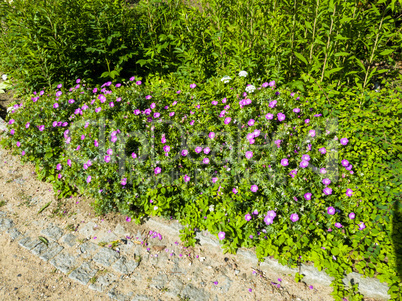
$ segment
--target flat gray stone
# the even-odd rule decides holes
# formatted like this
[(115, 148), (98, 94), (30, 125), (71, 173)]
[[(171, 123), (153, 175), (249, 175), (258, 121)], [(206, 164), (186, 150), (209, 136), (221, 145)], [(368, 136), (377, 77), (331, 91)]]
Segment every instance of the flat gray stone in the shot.
[(113, 232), (117, 235), (122, 236), (124, 237), (129, 235), (129, 234), (121, 224), (117, 224), (117, 226), (116, 226), (114, 231)]
[(388, 300), (392, 298), (387, 294), (388, 288), (386, 284), (382, 283), (377, 279), (373, 278), (362, 278), (360, 274), (353, 272), (346, 276), (343, 280), (344, 285), (349, 287), (352, 280), (353, 284), (359, 283), (359, 292), (366, 296), (371, 296), (369, 297), (373, 298), (385, 299)]
[(42, 230), (40, 233), (48, 238), (52, 240), (57, 241), (61, 238), (63, 234), (63, 230), (60, 228), (51, 223), (48, 226), (48, 228)]
[(4, 231), (8, 229), (13, 227), (14, 224), (12, 220), (10, 219), (4, 218), (0, 218), (0, 231)]
[(99, 250), (100, 248), (99, 246), (91, 242), (88, 241), (80, 245), (80, 250), (82, 254), (80, 255), (84, 258), (88, 258), (93, 256), (92, 255), (94, 252)]
[(47, 261), (54, 257), (61, 252), (64, 248), (57, 243), (52, 241), (51, 243), (50, 241), (47, 247), (43, 242), (39, 244), (34, 248), (30, 251), (35, 255), (42, 259), (42, 260)]
[(179, 279), (175, 278), (167, 285), (168, 291), (164, 294), (171, 298), (175, 299), (181, 292), (184, 286), (182, 282)]
[(61, 238), (61, 242), (62, 242), (69, 246), (69, 247), (73, 247), (77, 244), (76, 240), (76, 236), (71, 233), (68, 233)]
[(0, 211), (0, 217), (4, 217), (8, 214), (6, 212)]
[(132, 274), (130, 278), (139, 283), (142, 281), (142, 276), (140, 272), (136, 272)]
[(281, 264), (275, 259), (271, 259), (268, 257), (266, 257), (264, 262), (261, 262), (260, 265), (260, 269), (265, 272), (268, 273), (273, 272), (271, 271), (286, 273), (290, 273), (294, 275), (299, 270), (296, 268), (291, 268), (287, 266), (285, 266)]
[(29, 237), (25, 237), (18, 241), (18, 244), (26, 249), (30, 250), (37, 246), (38, 244), (43, 243), (37, 237), (36, 239)]
[(334, 278), (330, 276), (326, 273), (323, 271), (318, 271), (315, 267), (310, 265), (306, 265), (302, 263), (301, 266), (301, 274), (305, 275), (304, 276), (302, 280), (308, 284), (318, 284), (326, 286), (330, 286), (330, 285), (334, 279)]
[(116, 261), (112, 266), (113, 269), (122, 274), (130, 274), (138, 267), (138, 263), (136, 261), (132, 260), (127, 260), (127, 258), (126, 257), (122, 257)]
[(76, 258), (68, 253), (64, 251), (55, 256), (55, 257), (48, 262), (61, 271), (66, 274), (73, 268), (76, 263)]
[(94, 284), (90, 284), (89, 287), (91, 289), (99, 292), (103, 292), (108, 286), (117, 280), (117, 276), (111, 273), (107, 273), (107, 274), (100, 276), (99, 276)]
[(118, 238), (115, 234), (111, 232), (109, 233), (108, 231), (102, 230), (103, 231), (99, 231), (96, 235), (97, 239), (97, 241), (102, 242), (106, 242), (108, 243), (113, 241), (118, 240)]
[(135, 296), (132, 300), (131, 298), (131, 301), (150, 301), (155, 300), (152, 297), (144, 295), (139, 295)]
[(243, 260), (242, 261), (254, 266), (257, 265), (258, 261), (257, 257), (255, 253), (251, 251), (243, 249), (238, 249), (237, 254), (241, 256)]
[(26, 180), (25, 180), (21, 177), (22, 178), (18, 178), (13, 181), (16, 182), (18, 184), (23, 185)]
[(16, 229), (18, 228), (13, 227), (11, 228), (9, 228), (6, 232), (10, 237), (13, 241), (14, 240), (20, 236), (23, 235)]
[(114, 288), (108, 292), (108, 296), (113, 300), (124, 301), (129, 301), (131, 296), (134, 294), (132, 293), (131, 293), (127, 295), (122, 294), (118, 292), (117, 292), (115, 288)]
[(96, 226), (96, 224), (92, 222), (89, 222), (83, 226), (79, 231), (79, 233), (85, 237), (85, 238), (89, 239), (94, 236), (96, 236), (95, 234), (95, 230), (92, 229)]
[(90, 264), (90, 260), (89, 262), (85, 262), (81, 264), (81, 266), (70, 273), (69, 278), (73, 280), (78, 282), (83, 285), (86, 285), (92, 277), (94, 277), (98, 270), (96, 269), (91, 268)]
[(208, 301), (209, 299), (210, 294), (203, 289), (199, 289), (195, 287), (191, 284), (187, 284), (183, 290), (182, 292), (182, 296), (190, 298), (190, 300), (204, 301)]
[(154, 277), (151, 282), (150, 285), (151, 288), (155, 288), (159, 290), (165, 287), (166, 283), (167, 283), (168, 279), (167, 275), (163, 274), (162, 274)]
[(102, 248), (99, 252), (94, 255), (93, 260), (98, 263), (103, 265), (104, 266), (108, 267), (118, 259), (119, 259), (120, 255), (117, 252), (107, 248)]

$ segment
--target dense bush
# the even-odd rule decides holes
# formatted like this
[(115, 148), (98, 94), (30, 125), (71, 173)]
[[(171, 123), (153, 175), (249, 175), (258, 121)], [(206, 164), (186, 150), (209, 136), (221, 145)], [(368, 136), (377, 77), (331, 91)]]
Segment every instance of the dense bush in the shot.
[[(14, 0), (11, 6), (3, 0), (0, 4), (0, 14), (2, 19), (1, 68), (20, 81), (21, 90), (29, 93), (55, 82), (67, 84), (78, 77), (85, 77), (91, 85), (100, 84), (105, 80), (127, 80), (131, 73), (146, 78), (152, 74), (167, 75), (173, 73), (188, 84), (192, 82), (204, 82), (211, 77), (232, 74), (238, 70), (249, 70), (249, 78), (270, 78), (280, 84), (303, 91), (311, 89), (299, 77), (306, 72), (321, 82), (336, 83), (337, 90), (344, 86), (372, 87), (370, 83), (396, 77), (397, 72), (393, 67), (401, 55), (402, 32), (398, 28), (401, 24), (401, 5), (396, 0), (361, 3), (339, 0), (334, 1), (324, 0), (287, 2), (283, 1), (217, 1), (199, 1), (203, 10), (186, 5), (181, 1), (166, 1), (144, 0), (129, 8), (124, 0), (78, 0), (43, 0), (33, 1)], [(381, 69), (375, 65), (383, 61), (389, 65), (388, 69)]]

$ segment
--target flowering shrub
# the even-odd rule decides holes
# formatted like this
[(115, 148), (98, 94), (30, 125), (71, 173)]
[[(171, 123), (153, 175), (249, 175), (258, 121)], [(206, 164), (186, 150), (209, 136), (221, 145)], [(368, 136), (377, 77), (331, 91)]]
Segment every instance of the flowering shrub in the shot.
[[(235, 252), (238, 247), (255, 247), (259, 259), (272, 255), (282, 263), (295, 267), (299, 262), (312, 260), (319, 269), (327, 268), (327, 273), (336, 278), (335, 296), (344, 295), (339, 282), (345, 272), (353, 271), (347, 255), (358, 247), (350, 242), (350, 237), (365, 238), (370, 235), (372, 222), (359, 205), (363, 196), (359, 187), (362, 180), (356, 169), (360, 162), (351, 158), (346, 149), (354, 148), (352, 133), (338, 129), (338, 119), (316, 105), (286, 90), (276, 88), (275, 81), (265, 82), (259, 88), (247, 83), (247, 72), (241, 71), (235, 79), (215, 80), (202, 85), (192, 84), (175, 91), (158, 88), (151, 81), (152, 90), (143, 85), (140, 79), (130, 78), (129, 88), (109, 82), (89, 92), (78, 93), (79, 81), (70, 95), (57, 89), (54, 95), (44, 92), (26, 102), (26, 108), (8, 118), (10, 133), (3, 145), (12, 146), (22, 155), (22, 160), (36, 160), (44, 165), (43, 177), (53, 182), (61, 197), (69, 195), (74, 184), (81, 192), (86, 191), (97, 199), (93, 205), (99, 214), (116, 209), (122, 214), (137, 218), (147, 215), (173, 216), (186, 226), (181, 236), (189, 244), (195, 244), (195, 232), (206, 229), (218, 236), (226, 252)], [(388, 270), (382, 269), (382, 280), (396, 279)], [(375, 266), (369, 264), (364, 274), (374, 274)], [(385, 255), (375, 248), (381, 263)], [(360, 250), (353, 260), (361, 260), (363, 256)], [(46, 143), (44, 150), (32, 142)], [(53, 98), (59, 98), (57, 107)]]

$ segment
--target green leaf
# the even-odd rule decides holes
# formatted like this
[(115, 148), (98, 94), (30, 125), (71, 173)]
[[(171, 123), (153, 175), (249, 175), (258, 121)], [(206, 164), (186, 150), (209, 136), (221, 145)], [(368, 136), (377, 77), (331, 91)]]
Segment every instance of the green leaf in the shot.
[(38, 237), (40, 241), (41, 240), (47, 247), (48, 245), (48, 240), (44, 237), (40, 236)]
[(351, 55), (347, 52), (340, 52), (333, 54), (338, 57), (341, 56), (346, 56)]
[(307, 65), (308, 65), (308, 64), (307, 60), (303, 57), (304, 56), (299, 53), (296, 52), (294, 53), (296, 57)]
[(339, 253), (339, 249), (336, 247), (335, 247), (331, 249), (331, 253), (335, 256), (337, 256)]
[(37, 214), (39, 214), (44, 211), (48, 206), (49, 208), (49, 204), (50, 205), (52, 201), (49, 202), (42, 207), (38, 212)]
[(383, 51), (380, 53), (380, 55), (385, 56), (390, 54), (395, 50), (391, 49), (387, 49)]

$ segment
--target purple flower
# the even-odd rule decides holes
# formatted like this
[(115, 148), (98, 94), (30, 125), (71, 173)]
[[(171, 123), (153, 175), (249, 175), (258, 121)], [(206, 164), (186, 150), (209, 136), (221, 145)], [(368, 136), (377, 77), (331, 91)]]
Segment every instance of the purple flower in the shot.
[(328, 195), (332, 194), (332, 189), (328, 187), (326, 187), (323, 191), (325, 195)]
[(217, 105), (218, 103), (218, 102), (214, 100), (214, 101), (211, 102), (212, 105)]
[(347, 167), (349, 164), (350, 163), (346, 160), (342, 160), (341, 162), (342, 166)]
[(250, 119), (248, 122), (249, 127), (250, 126), (253, 126), (255, 122), (255, 120), (254, 119)]
[(105, 156), (104, 159), (106, 163), (107, 161), (107, 164), (110, 160), (110, 156)]
[(329, 215), (334, 215), (335, 213), (335, 208), (331, 206), (332, 207), (328, 207), (327, 212)]
[(310, 193), (306, 193), (305, 195), (304, 193), (304, 198), (307, 200), (311, 200), (312, 194)]
[(251, 187), (251, 191), (254, 192), (256, 192), (258, 190), (258, 186), (256, 185), (252, 185)]
[(215, 137), (215, 133), (214, 132), (210, 132), (209, 134), (209, 138), (212, 139)]
[(189, 182), (190, 180), (190, 178), (187, 174), (183, 177), (185, 182)]
[(187, 156), (188, 152), (188, 150), (184, 149), (186, 150), (182, 150), (181, 155), (183, 156)]
[(349, 141), (347, 138), (342, 138), (341, 137), (340, 142), (342, 145), (347, 145)]
[(245, 153), (245, 157), (248, 159), (252, 158), (253, 156), (253, 152), (252, 151), (248, 151)]
[(295, 222), (299, 220), (299, 217), (297, 213), (293, 213), (295, 214), (291, 214), (290, 218), (292, 222)]
[(352, 196), (353, 192), (351, 189), (347, 189), (346, 191), (346, 195), (350, 197)]
[(273, 219), (276, 217), (276, 212), (272, 210), (271, 210), (267, 212), (267, 216)]
[(199, 146), (195, 148), (195, 152), (198, 153), (200, 153), (202, 151), (202, 147)]
[(288, 159), (282, 159), (281, 161), (281, 165), (284, 166), (288, 166), (289, 162), (288, 164)]
[(141, 81), (137, 81), (136, 83), (137, 85), (141, 85), (142, 82)]
[(307, 119), (305, 121), (306, 124), (310, 122), (309, 121), (311, 120)]
[[(234, 194), (238, 194), (236, 193), (238, 192), (236, 188), (233, 188), (232, 191)], [(214, 178), (212, 179), (216, 179), (218, 178)], [(214, 181), (214, 183), (215, 183), (215, 182)]]
[(250, 221), (252, 218), (250, 214), (246, 214), (245, 216), (245, 220), (248, 221)]
[(355, 213), (351, 212), (349, 215), (350, 220), (351, 219), (354, 219), (355, 217)]
[(329, 185), (331, 183), (330, 179), (326, 178), (324, 179), (323, 179), (322, 183), (325, 185)]
[(273, 114), (269, 113), (267, 114), (265, 115), (267, 116), (265, 116), (267, 120), (272, 120), (273, 118)]
[(342, 228), (342, 225), (339, 223), (335, 223), (335, 227), (340, 228)]
[(165, 152), (169, 152), (170, 150), (170, 146), (166, 145), (163, 147), (163, 149)]
[(323, 147), (324, 148), (320, 148), (319, 151), (322, 153), (320, 154), (325, 154), (326, 153), (326, 149)]
[(346, 170), (350, 171), (353, 167), (352, 163), (351, 165), (350, 163), (349, 166), (345, 168)]
[(300, 112), (300, 109), (299, 108), (295, 108), (294, 107), (293, 112), (298, 113)]
[(91, 176), (88, 176), (86, 181), (88, 182), (86, 183), (90, 183), (91, 181)]
[(304, 160), (302, 160), (300, 164), (300, 167), (305, 168), (309, 165), (309, 162)]
[(224, 122), (225, 124), (229, 124), (231, 122), (231, 118), (230, 117), (226, 117), (228, 118), (225, 118)]
[(362, 230), (366, 228), (365, 224), (363, 223), (365, 222), (361, 222), (360, 224), (359, 222), (359, 230)]
[[(215, 182), (219, 179), (217, 177), (213, 177), (215, 178), (212, 178), (212, 182), (215, 183), (217, 183)], [(234, 188), (233, 192), (235, 193), (237, 192), (236, 189)], [(236, 192), (235, 192), (235, 191), (236, 191)]]
[(277, 116), (279, 121), (284, 121), (286, 117), (285, 114), (281, 113), (278, 113)]
[[(219, 232), (218, 236), (220, 240), (226, 239), (225, 238), (225, 232)], [(217, 285), (217, 282), (216, 283)]]
[(210, 160), (208, 158), (204, 158), (203, 161), (204, 164), (209, 164)]
[(304, 155), (302, 155), (302, 160), (309, 161), (310, 161), (310, 156), (306, 154)]
[(274, 100), (273, 101), (269, 103), (269, 107), (274, 108), (276, 106), (277, 102), (278, 101)]
[(321, 168), (320, 171), (323, 175), (324, 174), (326, 173), (326, 169), (325, 168)]
[(160, 167), (156, 167), (154, 171), (155, 174), (159, 174), (161, 172), (161, 168)]
[(205, 147), (207, 148), (203, 148), (205, 149), (203, 150), (205, 154), (207, 154), (211, 151), (209, 147)]
[(192, 88), (192, 89), (196, 87), (196, 84), (192, 84), (191, 83), (190, 88)]
[(264, 219), (264, 222), (268, 225), (272, 224), (273, 222), (273, 218), (269, 217), (271, 216), (266, 215)]

